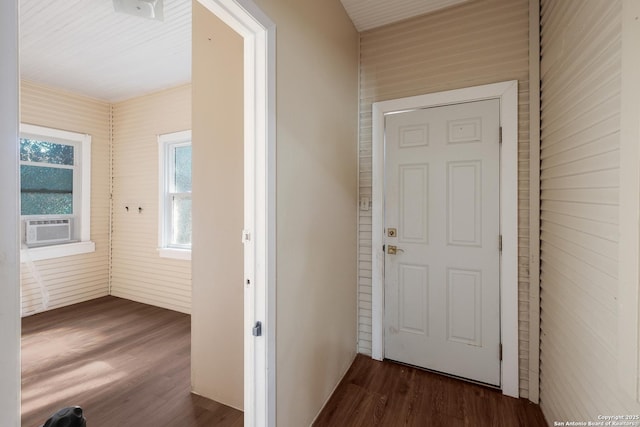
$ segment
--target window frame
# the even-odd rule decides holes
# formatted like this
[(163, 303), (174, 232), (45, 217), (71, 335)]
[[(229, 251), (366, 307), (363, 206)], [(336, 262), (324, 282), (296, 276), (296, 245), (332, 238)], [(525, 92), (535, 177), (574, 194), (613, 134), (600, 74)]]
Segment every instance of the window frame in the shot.
[[(91, 135), (30, 124), (20, 123), (20, 139), (27, 138), (36, 139), (49, 142), (65, 144), (74, 146), (73, 184), (73, 213), (69, 215), (23, 215), (19, 212), (21, 223), (28, 219), (41, 218), (73, 218), (74, 224), (74, 241), (40, 246), (26, 249), (23, 235), (21, 240), (23, 247), (21, 259), (29, 258), (34, 261), (95, 252), (95, 243), (90, 240), (91, 224), (91, 145), (92, 139)], [(30, 163), (19, 161), (19, 166)]]
[(170, 245), (172, 230), (172, 197), (178, 197), (184, 199), (192, 199), (192, 192), (178, 192), (172, 191), (172, 179), (175, 175), (175, 149), (179, 147), (192, 146), (191, 130), (181, 131), (158, 135), (159, 171), (159, 188), (158, 237), (158, 249), (160, 257), (187, 260), (191, 260), (191, 245)]

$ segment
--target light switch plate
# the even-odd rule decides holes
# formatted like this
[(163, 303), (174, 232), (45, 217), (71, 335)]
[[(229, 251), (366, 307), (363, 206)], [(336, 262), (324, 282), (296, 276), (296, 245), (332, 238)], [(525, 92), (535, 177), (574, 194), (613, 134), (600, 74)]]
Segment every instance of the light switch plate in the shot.
[(360, 210), (364, 211), (368, 211), (370, 207), (370, 198), (368, 197), (361, 197), (360, 202)]

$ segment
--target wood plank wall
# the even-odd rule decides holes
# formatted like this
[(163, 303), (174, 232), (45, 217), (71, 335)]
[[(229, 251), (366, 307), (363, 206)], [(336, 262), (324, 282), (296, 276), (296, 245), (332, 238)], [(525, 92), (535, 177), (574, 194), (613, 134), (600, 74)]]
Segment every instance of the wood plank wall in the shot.
[(640, 414), (640, 404), (624, 393), (617, 383), (618, 304), (619, 222), (622, 1), (542, 0), (541, 13), (541, 362), (540, 405), (548, 421), (597, 421), (597, 415)]
[[(39, 261), (34, 263), (49, 293), (49, 309), (56, 308), (108, 295), (109, 267), (109, 195), (110, 105), (105, 102), (24, 81), (21, 85), (21, 122), (31, 124), (81, 133), (86, 133), (92, 135), (92, 155), (91, 238), (95, 243), (96, 251), (92, 253)], [(21, 272), (22, 312), (23, 317), (43, 310), (42, 298), (39, 286), (26, 264), (22, 264)]]
[[(113, 105), (113, 220), (112, 243), (111, 295), (187, 313), (191, 307), (191, 261), (160, 258), (158, 252), (158, 185), (159, 176), (157, 135), (191, 129), (191, 85), (185, 85), (125, 101)], [(142, 207), (142, 212), (138, 213), (138, 207)]]
[[(529, 75), (528, 0), (483, 0), (470, 3), (361, 33), (361, 67), (359, 197), (371, 196), (372, 184), (372, 129), (371, 106), (373, 102), (509, 80), (519, 80), (519, 106), (518, 189), (519, 231), (518, 241), (519, 259), (519, 323), (520, 395), (528, 398), (529, 322), (529, 130), (528, 81)], [(358, 312), (359, 331), (358, 346), (359, 353), (371, 354), (371, 211), (360, 211), (359, 219)]]

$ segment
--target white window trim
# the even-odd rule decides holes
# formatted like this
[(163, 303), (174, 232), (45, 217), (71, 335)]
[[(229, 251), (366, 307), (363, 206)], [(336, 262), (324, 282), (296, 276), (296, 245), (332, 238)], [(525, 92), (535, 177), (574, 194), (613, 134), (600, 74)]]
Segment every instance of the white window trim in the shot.
[(159, 256), (162, 258), (169, 258), (182, 260), (186, 260), (191, 261), (191, 253), (192, 253), (191, 249), (166, 248), (159, 247), (158, 250)]
[(166, 197), (169, 187), (169, 178), (173, 172), (171, 166), (167, 164), (170, 147), (187, 143), (191, 146), (192, 138), (191, 130), (182, 131), (158, 135), (159, 182), (158, 225), (158, 252), (160, 257), (187, 260), (191, 260), (191, 248), (171, 247), (167, 245), (167, 240), (169, 233), (168, 226), (166, 222), (169, 208), (169, 203)]
[(91, 135), (21, 123), (20, 128), (20, 137), (24, 135), (47, 139), (47, 138), (79, 143), (81, 147), (80, 188), (81, 201), (79, 211), (74, 210), (74, 217), (80, 219), (80, 242), (66, 243), (35, 248), (22, 248), (21, 253), (21, 262), (25, 262), (27, 257), (34, 261), (90, 253), (95, 251), (95, 243), (90, 240), (91, 218)]
[(25, 262), (29, 259), (33, 261), (58, 258), (95, 252), (95, 243), (92, 241), (84, 241), (82, 242), (78, 242), (31, 248), (23, 248), (21, 251), (21, 262)]

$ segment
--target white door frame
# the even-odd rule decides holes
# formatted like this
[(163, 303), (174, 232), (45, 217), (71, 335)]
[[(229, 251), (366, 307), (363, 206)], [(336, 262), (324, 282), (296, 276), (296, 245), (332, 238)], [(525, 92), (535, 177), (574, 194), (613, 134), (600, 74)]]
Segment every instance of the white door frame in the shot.
[[(249, 427), (276, 426), (275, 328), (276, 324), (275, 309), (276, 250), (275, 181), (276, 162), (275, 151), (276, 142), (275, 119), (275, 25), (258, 7), (252, 0), (197, 0), (206, 8), (244, 38), (244, 229), (243, 233), (244, 255), (244, 425)], [(262, 322), (262, 337), (252, 336), (252, 328), (256, 321)]]
[(19, 131), (19, 77), (18, 54), (18, 0), (3, 1), (0, 4), (0, 56), (2, 60), (0, 67), (0, 91), (3, 95), (0, 99), (0, 153), (0, 196), (4, 202), (0, 204), (0, 289), (0, 340), (3, 344), (0, 353), (0, 411), (3, 415), (2, 424), (11, 427), (20, 427), (20, 336), (21, 332), (19, 275), (20, 269), (19, 246), (19, 213), (18, 209), (19, 191), (18, 179), (19, 175), (18, 135)]
[(383, 239), (384, 217), (384, 160), (385, 152), (384, 137), (385, 115), (389, 113), (497, 98), (500, 102), (500, 118), (502, 129), (502, 143), (500, 149), (500, 228), (502, 236), (502, 249), (500, 271), (501, 280), (500, 291), (500, 320), (502, 351), (501, 378), (501, 387), (503, 394), (519, 398), (518, 344), (518, 301), (517, 192), (518, 181), (517, 168), (518, 115), (518, 81), (510, 81), (373, 103), (372, 107), (373, 119), (373, 154), (372, 231), (373, 256), (372, 260), (372, 357), (381, 361), (384, 357), (383, 315), (384, 311), (384, 262)]

